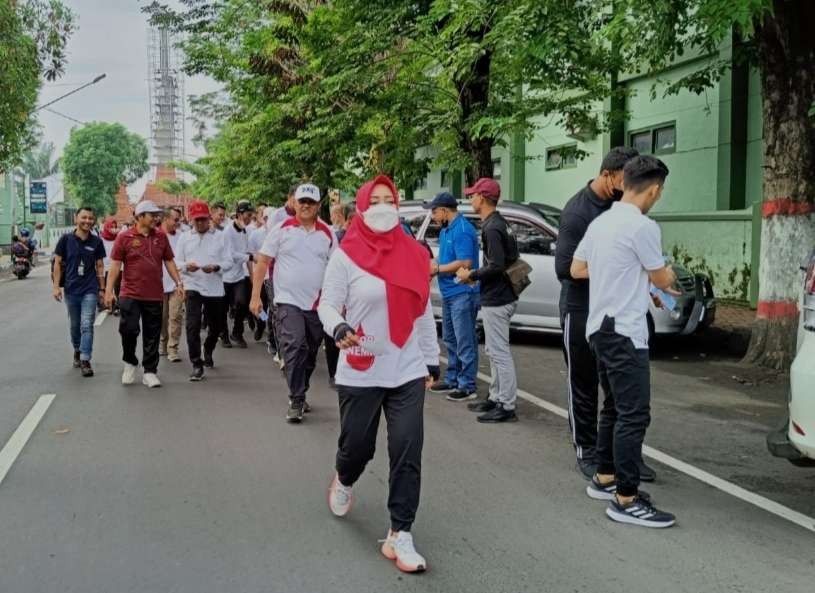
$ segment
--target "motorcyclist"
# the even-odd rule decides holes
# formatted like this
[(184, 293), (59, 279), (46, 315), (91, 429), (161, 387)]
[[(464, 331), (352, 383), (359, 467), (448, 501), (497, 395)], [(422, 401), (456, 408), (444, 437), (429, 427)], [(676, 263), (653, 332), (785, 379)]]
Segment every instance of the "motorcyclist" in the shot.
[(18, 241), (25, 249), (25, 255), (33, 268), (33, 256), (35, 251), (36, 245), (34, 241), (31, 237), (30, 229), (24, 228), (20, 230)]

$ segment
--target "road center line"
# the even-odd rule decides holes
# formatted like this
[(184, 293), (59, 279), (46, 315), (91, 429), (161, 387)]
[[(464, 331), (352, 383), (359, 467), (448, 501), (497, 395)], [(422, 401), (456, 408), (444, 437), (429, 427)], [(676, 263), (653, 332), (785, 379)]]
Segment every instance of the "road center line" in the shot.
[(94, 326), (97, 327), (101, 326), (104, 322), (108, 315), (109, 314), (107, 310), (102, 310), (97, 316), (94, 323)]
[(37, 401), (28, 413), (0, 452), (0, 484), (1, 484), (14, 463), (55, 398), (57, 394), (44, 394), (39, 397)]
[[(815, 532), (815, 519), (741, 487), (652, 447), (643, 444), (643, 454), (648, 457), (724, 492), (811, 531)], [(523, 390), (517, 389), (517, 396), (550, 412), (565, 419), (569, 418), (567, 410), (561, 407)], [(478, 378), (488, 383), (492, 380), (489, 375), (479, 372)], [(439, 357), (443, 363), (448, 364), (448, 360), (443, 357)]]

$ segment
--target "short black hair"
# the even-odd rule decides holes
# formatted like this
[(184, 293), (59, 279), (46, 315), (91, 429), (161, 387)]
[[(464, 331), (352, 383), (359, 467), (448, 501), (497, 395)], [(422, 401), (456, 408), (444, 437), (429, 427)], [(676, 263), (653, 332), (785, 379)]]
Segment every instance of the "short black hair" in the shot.
[(171, 206), (164, 209), (163, 215), (168, 216), (173, 212), (177, 213), (181, 216), (183, 216), (183, 213), (180, 207), (176, 206)]
[(626, 163), (623, 170), (624, 174), (624, 178), (623, 182), (626, 191), (630, 191), (638, 193), (643, 191), (655, 183), (660, 185), (664, 184), (665, 179), (669, 173), (668, 167), (659, 159), (653, 156), (647, 155), (641, 155), (632, 159)]
[(222, 202), (217, 202), (212, 205), (212, 209), (221, 209), (226, 210), (226, 205)]
[(634, 147), (618, 146), (611, 149), (605, 156), (602, 161), (600, 171), (606, 170), (612, 172), (623, 170), (626, 163), (635, 157), (639, 156), (639, 152)]
[(80, 206), (76, 211), (76, 215), (83, 211), (87, 211), (91, 213), (91, 214), (95, 216), (95, 210), (90, 206)]

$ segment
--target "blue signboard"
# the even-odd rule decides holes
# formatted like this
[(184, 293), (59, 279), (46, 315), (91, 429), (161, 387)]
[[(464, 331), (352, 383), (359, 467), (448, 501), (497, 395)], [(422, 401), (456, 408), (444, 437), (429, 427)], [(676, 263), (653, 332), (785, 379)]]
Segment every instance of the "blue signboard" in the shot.
[(35, 181), (30, 182), (30, 211), (32, 214), (43, 213), (47, 213), (47, 182)]

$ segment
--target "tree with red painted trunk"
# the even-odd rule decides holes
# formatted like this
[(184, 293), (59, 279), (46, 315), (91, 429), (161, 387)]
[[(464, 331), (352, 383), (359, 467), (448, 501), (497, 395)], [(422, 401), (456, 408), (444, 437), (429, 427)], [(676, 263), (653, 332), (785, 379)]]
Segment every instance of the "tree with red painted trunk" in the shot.
[(667, 92), (674, 93), (682, 89), (701, 92), (718, 80), (732, 62), (720, 59), (718, 49), (727, 36), (734, 35), (734, 60), (748, 60), (760, 70), (763, 107), (763, 150), (764, 160), (759, 303), (750, 344), (745, 361), (779, 369), (787, 368), (793, 357), (801, 282), (799, 265), (815, 243), (815, 226), (812, 219), (815, 184), (815, 37), (812, 30), (815, 19), (815, 2), (808, 0), (687, 0), (656, 4), (650, 0), (614, 0), (612, 16), (607, 25), (609, 37), (614, 39), (624, 63), (642, 65), (651, 72), (658, 72), (691, 47), (711, 56), (705, 66), (668, 87)]

